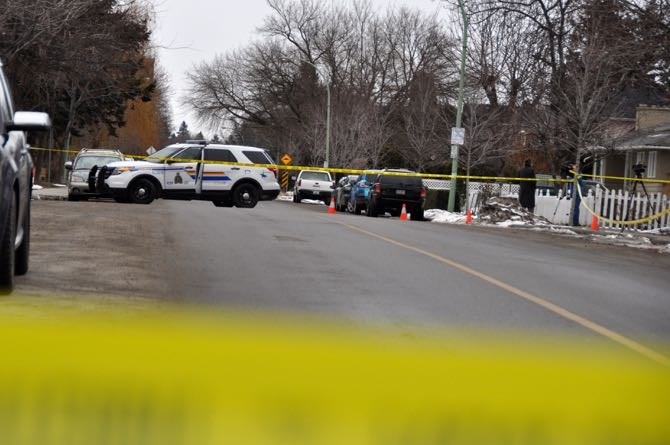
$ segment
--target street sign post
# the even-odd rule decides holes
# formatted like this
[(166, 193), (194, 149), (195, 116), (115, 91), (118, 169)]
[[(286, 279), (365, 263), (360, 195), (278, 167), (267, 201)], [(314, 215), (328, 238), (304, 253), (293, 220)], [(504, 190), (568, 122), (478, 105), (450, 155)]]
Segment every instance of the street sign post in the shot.
[[(283, 170), (280, 174), (280, 187), (285, 193), (288, 189), (289, 179), (289, 170)], [(284, 153), (280, 158), (281, 162), (285, 165), (290, 165), (293, 160), (291, 156), (287, 153)]]

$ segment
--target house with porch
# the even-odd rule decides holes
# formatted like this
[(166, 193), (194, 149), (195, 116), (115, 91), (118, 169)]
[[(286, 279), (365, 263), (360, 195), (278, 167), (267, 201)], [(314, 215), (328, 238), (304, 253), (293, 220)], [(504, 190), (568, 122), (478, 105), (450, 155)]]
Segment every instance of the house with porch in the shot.
[[(670, 180), (670, 107), (639, 105), (636, 110), (634, 125), (634, 130), (614, 139), (608, 149), (609, 153), (597, 163), (595, 173), (604, 176), (629, 177), (635, 176), (633, 165), (642, 164), (647, 168), (642, 177), (651, 179)], [(645, 183), (648, 193), (660, 192), (670, 196), (670, 184), (650, 183)], [(629, 183), (623, 184), (616, 180), (605, 180), (605, 186), (612, 189), (628, 188)]]

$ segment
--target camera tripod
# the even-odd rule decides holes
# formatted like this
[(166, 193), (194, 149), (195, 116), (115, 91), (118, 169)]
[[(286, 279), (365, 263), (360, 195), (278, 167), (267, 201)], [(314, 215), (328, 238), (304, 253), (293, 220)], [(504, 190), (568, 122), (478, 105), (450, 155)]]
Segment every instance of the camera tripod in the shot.
[[(649, 215), (653, 214), (653, 208), (650, 197), (645, 186), (644, 181), (642, 181), (642, 174), (644, 170), (639, 168), (634, 170), (635, 172), (635, 180), (633, 181), (631, 193), (629, 197), (627, 209), (626, 216), (623, 221), (629, 221), (630, 214), (632, 206), (632, 202), (637, 192), (637, 188), (638, 184), (640, 185), (646, 198), (647, 204), (647, 210)], [(621, 231), (623, 232), (626, 226), (622, 225)]]
[[(560, 205), (561, 201), (564, 199), (568, 200), (570, 198), (567, 198), (568, 194), (568, 187), (566, 183), (562, 183), (561, 187), (555, 187), (556, 192), (558, 199), (554, 212), (553, 211), (552, 221), (554, 221), (555, 217)], [(560, 179), (564, 179), (566, 178), (562, 178)]]

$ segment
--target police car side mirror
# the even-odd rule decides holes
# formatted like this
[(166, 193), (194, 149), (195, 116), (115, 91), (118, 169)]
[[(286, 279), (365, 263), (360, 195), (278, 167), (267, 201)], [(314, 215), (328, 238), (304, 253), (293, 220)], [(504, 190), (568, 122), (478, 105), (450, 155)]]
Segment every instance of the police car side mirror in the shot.
[(65, 169), (69, 171), (70, 170), (72, 170), (73, 165), (72, 161), (66, 161), (64, 165)]
[(297, 178), (296, 176), (291, 176), (291, 180), (295, 181)]

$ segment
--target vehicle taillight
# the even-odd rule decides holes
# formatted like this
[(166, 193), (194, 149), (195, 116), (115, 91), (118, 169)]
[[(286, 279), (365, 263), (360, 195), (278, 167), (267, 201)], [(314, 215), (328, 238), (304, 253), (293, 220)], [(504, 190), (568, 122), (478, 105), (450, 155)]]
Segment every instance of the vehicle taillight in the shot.
[(422, 186), (420, 194), (421, 199), (425, 199), (427, 194), (427, 190), (424, 186), (423, 188)]
[(379, 183), (378, 183), (374, 185), (373, 190), (375, 194), (380, 195), (382, 190), (381, 188), (381, 184)]
[(267, 169), (273, 173), (275, 177), (275, 180), (278, 176), (278, 172), (276, 167), (268, 167)]

